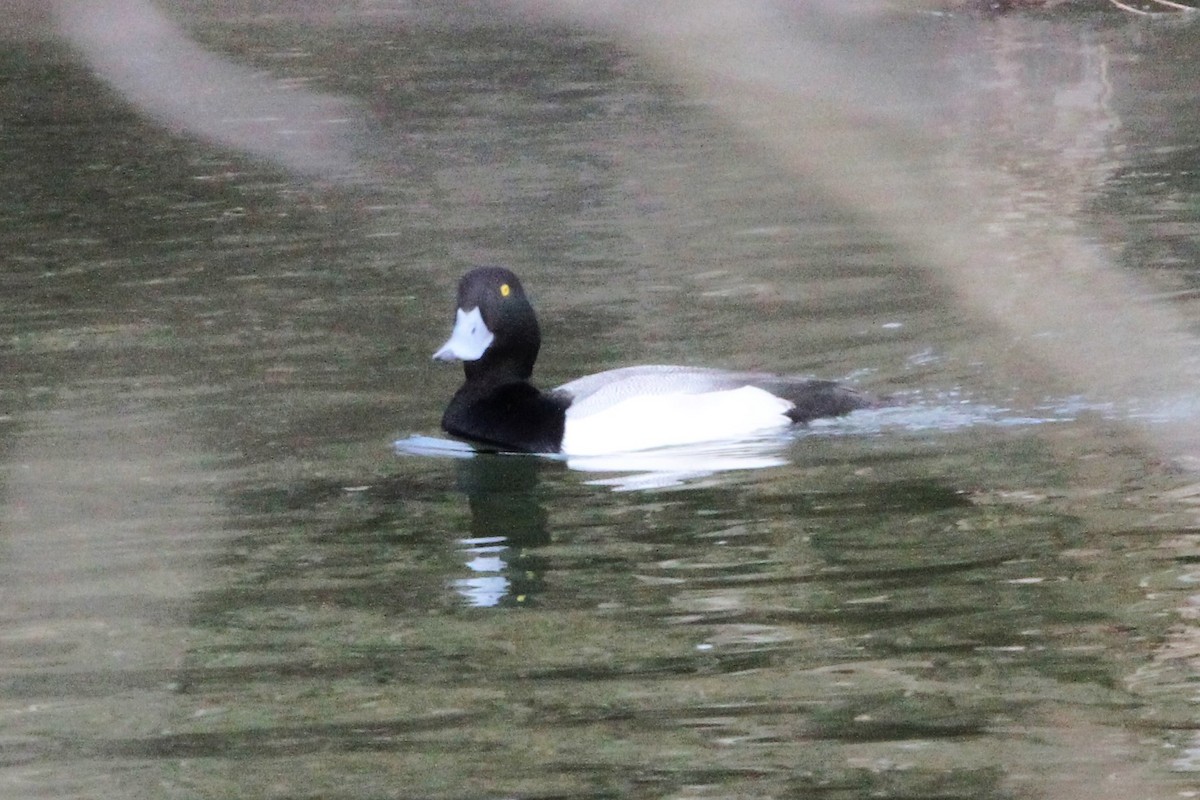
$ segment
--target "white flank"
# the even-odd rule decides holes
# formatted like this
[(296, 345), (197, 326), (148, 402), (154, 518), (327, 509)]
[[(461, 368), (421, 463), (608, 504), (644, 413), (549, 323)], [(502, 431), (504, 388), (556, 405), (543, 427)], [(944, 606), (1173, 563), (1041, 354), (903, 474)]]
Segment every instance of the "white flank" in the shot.
[(790, 402), (755, 387), (745, 386), (737, 389), (696, 394), (675, 393), (630, 397), (595, 413), (579, 414), (573, 407), (568, 409), (562, 452), (569, 456), (604, 455), (673, 446), (736, 440), (789, 426), (791, 422), (785, 413), (793, 406)]

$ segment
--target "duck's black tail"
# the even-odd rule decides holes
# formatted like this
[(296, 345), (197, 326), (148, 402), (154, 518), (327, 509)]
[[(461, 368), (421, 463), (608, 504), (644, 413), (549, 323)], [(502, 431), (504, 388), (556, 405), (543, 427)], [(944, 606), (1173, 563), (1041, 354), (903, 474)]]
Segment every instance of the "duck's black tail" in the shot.
[(778, 394), (794, 403), (794, 407), (786, 412), (788, 417), (797, 423), (803, 424), (817, 418), (841, 416), (859, 409), (879, 407), (882, 403), (879, 399), (829, 380), (809, 380), (782, 387)]

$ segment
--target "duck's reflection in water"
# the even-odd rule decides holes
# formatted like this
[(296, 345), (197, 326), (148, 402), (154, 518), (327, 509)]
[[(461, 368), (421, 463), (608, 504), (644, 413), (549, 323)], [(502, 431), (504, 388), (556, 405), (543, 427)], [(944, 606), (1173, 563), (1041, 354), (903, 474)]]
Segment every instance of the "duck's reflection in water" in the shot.
[(537, 499), (538, 469), (545, 465), (536, 458), (480, 454), (472, 458), (464, 458), (456, 460), (458, 488), (467, 496), (471, 515), (470, 534), (459, 541), (470, 574), (453, 582), (454, 588), (469, 605), (476, 607), (511, 607), (531, 603), (544, 586), (543, 575), (546, 569), (546, 559), (535, 555), (536, 548), (548, 543), (547, 516)]

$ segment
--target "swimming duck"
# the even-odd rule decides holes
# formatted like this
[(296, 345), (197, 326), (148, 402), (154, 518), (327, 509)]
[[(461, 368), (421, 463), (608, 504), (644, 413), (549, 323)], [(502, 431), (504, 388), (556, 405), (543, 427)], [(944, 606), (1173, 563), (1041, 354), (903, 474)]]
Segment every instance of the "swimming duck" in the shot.
[(834, 417), (874, 405), (873, 398), (831, 381), (681, 366), (649, 365), (615, 369), (579, 378), (547, 392), (529, 383), (542, 340), (536, 316), (517, 276), (505, 267), (485, 266), (468, 271), (459, 282), (454, 327), (449, 339), (433, 355), (434, 360), (462, 360), (466, 379), (445, 410), (441, 426), (449, 434), (487, 447), (519, 452), (594, 455), (749, 438), (822, 417)]

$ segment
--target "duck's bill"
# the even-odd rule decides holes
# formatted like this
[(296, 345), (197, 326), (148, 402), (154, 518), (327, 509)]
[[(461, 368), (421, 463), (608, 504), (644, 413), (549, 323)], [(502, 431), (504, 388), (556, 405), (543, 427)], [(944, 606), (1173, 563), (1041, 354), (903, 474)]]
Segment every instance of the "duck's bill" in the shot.
[(494, 339), (494, 334), (487, 328), (477, 307), (468, 312), (460, 308), (456, 314), (456, 321), (450, 337), (432, 356), (434, 360), (449, 361), (457, 360), (472, 361), (480, 359)]

